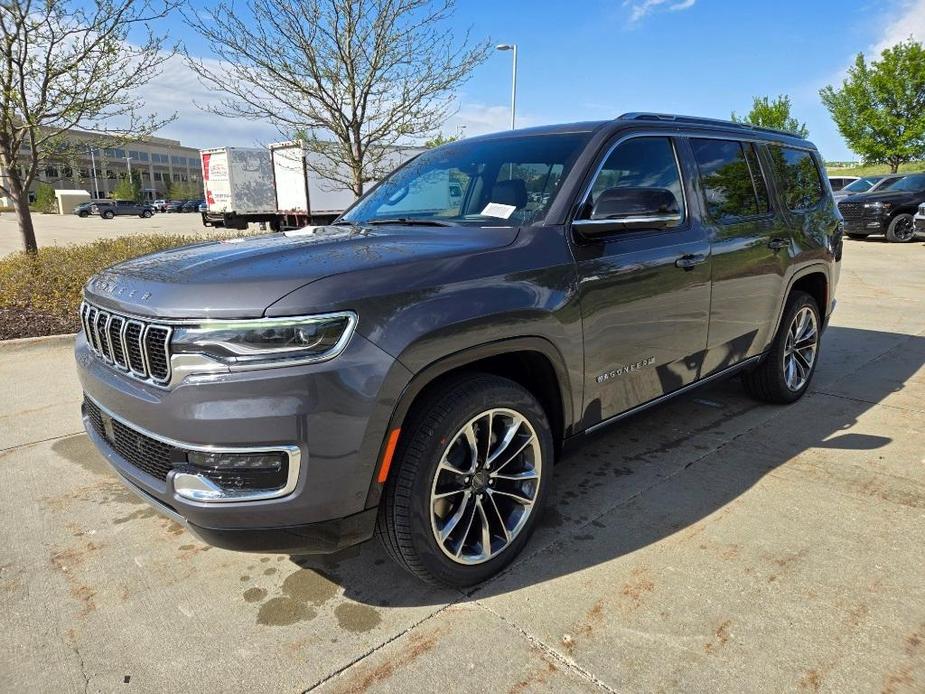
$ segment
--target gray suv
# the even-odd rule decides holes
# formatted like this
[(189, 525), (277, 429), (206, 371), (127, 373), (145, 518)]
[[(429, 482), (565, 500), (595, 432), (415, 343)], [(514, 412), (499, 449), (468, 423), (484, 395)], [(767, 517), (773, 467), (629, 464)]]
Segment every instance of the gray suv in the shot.
[(149, 218), (154, 214), (155, 209), (152, 205), (145, 203), (138, 203), (133, 201), (117, 200), (110, 201), (101, 201), (95, 204), (91, 208), (91, 213), (96, 214), (105, 219), (112, 219), (116, 216), (136, 216), (144, 218)]
[(792, 403), (806, 392), (818, 361), (821, 337), (834, 303), (842, 246), (841, 222), (815, 146), (786, 133), (705, 119), (634, 112), (611, 121), (545, 127), (467, 139), (422, 153), (380, 183), (330, 226), (193, 245), (133, 259), (97, 274), (85, 287), (76, 349), (86, 430), (122, 480), (145, 500), (211, 544), (238, 550), (300, 554), (333, 552), (377, 535), (399, 564), (426, 581), (463, 587), (486, 579), (510, 562), (527, 543), (549, 495), (553, 465), (564, 445), (704, 383), (739, 373), (747, 391), (765, 402)]

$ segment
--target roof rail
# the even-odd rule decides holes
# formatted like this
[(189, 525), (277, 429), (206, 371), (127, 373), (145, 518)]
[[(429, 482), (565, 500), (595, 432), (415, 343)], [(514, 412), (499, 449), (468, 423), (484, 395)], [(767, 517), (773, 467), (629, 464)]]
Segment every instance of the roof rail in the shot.
[(645, 112), (630, 112), (619, 115), (618, 120), (652, 120), (681, 123), (695, 125), (715, 125), (776, 134), (804, 140), (799, 134), (787, 131), (728, 120), (672, 114)]

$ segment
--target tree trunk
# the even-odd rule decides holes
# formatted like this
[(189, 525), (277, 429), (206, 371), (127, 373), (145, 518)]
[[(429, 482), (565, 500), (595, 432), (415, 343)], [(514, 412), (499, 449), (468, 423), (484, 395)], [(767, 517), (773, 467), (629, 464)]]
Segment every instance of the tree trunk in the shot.
[(8, 177), (10, 194), (13, 199), (14, 206), (17, 214), (19, 229), (22, 237), (25, 252), (33, 253), (37, 253), (37, 245), (31, 213), (28, 202), (28, 196), (17, 179), (17, 177)]
[(353, 193), (358, 200), (363, 195), (364, 189), (364, 185), (362, 167), (355, 164), (352, 166), (353, 184)]
[(890, 162), (891, 171), (889, 171), (893, 174), (897, 174), (899, 166), (899, 162)]

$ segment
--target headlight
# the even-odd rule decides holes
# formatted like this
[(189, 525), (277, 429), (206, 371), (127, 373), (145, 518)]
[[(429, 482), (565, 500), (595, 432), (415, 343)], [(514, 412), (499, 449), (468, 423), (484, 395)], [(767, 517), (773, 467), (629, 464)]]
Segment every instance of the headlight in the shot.
[(315, 362), (334, 358), (346, 348), (357, 322), (357, 316), (352, 311), (303, 317), (208, 321), (194, 326), (176, 326), (171, 342), (171, 349), (174, 354), (187, 353), (205, 354), (232, 367), (280, 366)]

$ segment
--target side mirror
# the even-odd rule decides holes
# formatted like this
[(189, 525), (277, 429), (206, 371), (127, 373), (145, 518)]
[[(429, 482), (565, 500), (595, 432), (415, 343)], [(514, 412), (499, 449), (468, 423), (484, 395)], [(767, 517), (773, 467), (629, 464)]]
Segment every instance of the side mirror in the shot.
[(581, 235), (590, 236), (608, 234), (624, 230), (665, 228), (676, 225), (683, 219), (676, 197), (670, 190), (663, 188), (637, 187), (606, 188), (598, 195), (588, 219), (575, 220), (572, 225)]

